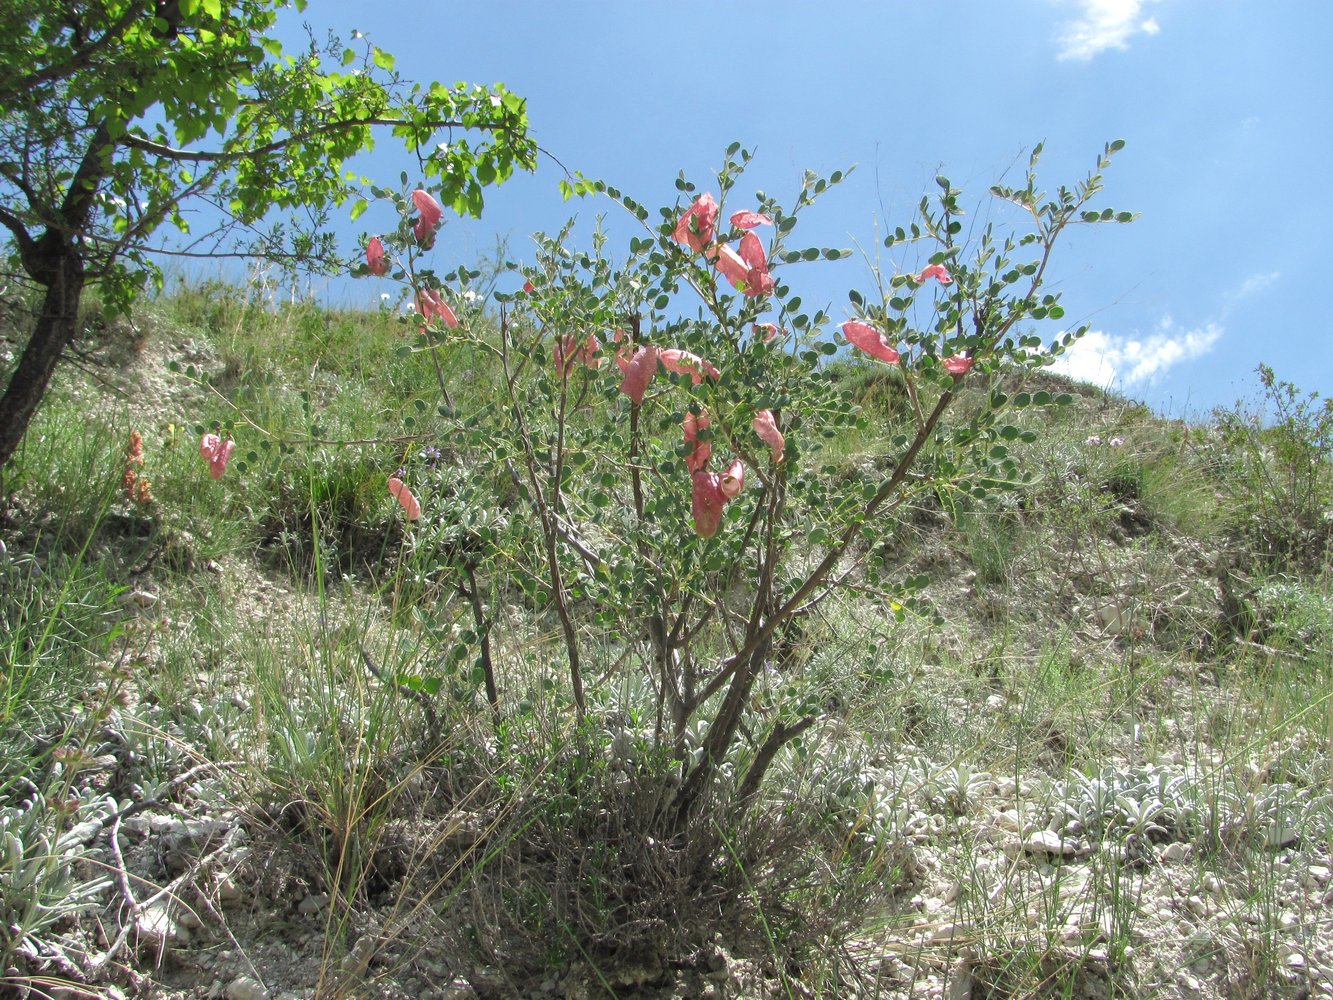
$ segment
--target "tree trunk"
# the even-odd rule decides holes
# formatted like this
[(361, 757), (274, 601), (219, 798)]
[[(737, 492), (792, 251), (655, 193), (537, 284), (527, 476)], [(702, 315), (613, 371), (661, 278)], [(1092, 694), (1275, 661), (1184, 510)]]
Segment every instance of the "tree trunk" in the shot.
[(77, 334), (79, 308), (86, 277), (82, 260), (76, 248), (64, 246), (52, 262), (43, 302), (36, 325), (0, 401), (0, 470), (17, 450), (46, 390), (63, 352)]

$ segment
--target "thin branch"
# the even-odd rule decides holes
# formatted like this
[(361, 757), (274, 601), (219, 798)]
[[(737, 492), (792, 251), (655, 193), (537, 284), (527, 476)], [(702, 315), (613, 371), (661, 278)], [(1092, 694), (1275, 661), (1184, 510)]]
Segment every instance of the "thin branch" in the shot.
[(7, 99), (17, 94), (34, 90), (42, 85), (66, 78), (75, 72), (90, 65), (94, 56), (104, 49), (122, 40), (122, 36), (127, 29), (147, 13), (142, 2), (133, 2), (128, 5), (119, 19), (109, 27), (100, 37), (73, 51), (64, 62), (37, 70), (18, 80), (11, 86), (0, 91), (0, 99)]
[(432, 750), (443, 746), (442, 727), (428, 695), (423, 691), (398, 682), (386, 676), (376, 664), (365, 648), (361, 646), (360, 651), (362, 660), (369, 672), (380, 682), (393, 687), (402, 694), (417, 701), (422, 708), (430, 733)]
[(756, 755), (747, 771), (739, 790), (739, 800), (744, 801), (754, 795), (758, 790), (777, 753), (782, 747), (808, 729), (818, 720), (816, 715), (808, 715), (792, 725), (779, 721), (774, 727)]
[(390, 127), (407, 126), (432, 130), (453, 128), (521, 134), (521, 130), (502, 124), (468, 123), (443, 118), (424, 121), (374, 116), (373, 117), (340, 119), (322, 123), (313, 128), (246, 149), (232, 150), (190, 150), (173, 147), (133, 133), (126, 133), (119, 141), (122, 146), (141, 150), (159, 158), (175, 162), (202, 162), (229, 163), (249, 158), (261, 157), (278, 152), (328, 133), (364, 127)]
[(17, 241), (20, 257), (24, 258), (35, 249), (36, 241), (34, 241), (21, 220), (0, 206), (0, 223), (12, 233)]

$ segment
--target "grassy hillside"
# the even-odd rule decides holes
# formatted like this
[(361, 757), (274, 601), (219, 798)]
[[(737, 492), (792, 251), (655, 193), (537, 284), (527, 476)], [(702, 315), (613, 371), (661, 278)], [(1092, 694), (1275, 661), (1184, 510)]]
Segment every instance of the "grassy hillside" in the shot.
[[(95, 316), (0, 487), (0, 990), (29, 996), (296, 997), (1333, 996), (1333, 593), (1327, 569), (1333, 520), (1332, 419), (1321, 402), (1261, 370), (1254, 398), (1192, 424), (1044, 372), (979, 371), (961, 383), (956, 410), (977, 413), (994, 393), (1071, 396), (1067, 405), (1015, 411), (1008, 455), (1030, 478), (1004, 490), (922, 490), (862, 530), (837, 573), (846, 585), (782, 635), (749, 699), (758, 719), (815, 718), (775, 755), (762, 795), (716, 806), (703, 837), (664, 842), (653, 822), (681, 767), (653, 738), (654, 676), (640, 670), (590, 591), (571, 594), (589, 706), (582, 725), (571, 706), (561, 621), (548, 594), (511, 568), (538, 544), (520, 513), (523, 485), (479, 460), (488, 414), (504, 409), (499, 361), (482, 348), (411, 351), (413, 332), (397, 315), (274, 304), (224, 283), (180, 286), (130, 323)], [(887, 368), (832, 358), (820, 363), (828, 394), (854, 414), (805, 466), (835, 494), (885, 470), (912, 403)], [(228, 472), (215, 481), (199, 452), (200, 433), (216, 429), (238, 441)], [(400, 469), (426, 510), (410, 525), (385, 485)], [(23, 301), (6, 300), (3, 311), (11, 348), (25, 323)], [(746, 761), (763, 755), (765, 731), (745, 732)], [(645, 432), (666, 449), (680, 432), (664, 423)], [(571, 477), (607, 472), (572, 462)]]

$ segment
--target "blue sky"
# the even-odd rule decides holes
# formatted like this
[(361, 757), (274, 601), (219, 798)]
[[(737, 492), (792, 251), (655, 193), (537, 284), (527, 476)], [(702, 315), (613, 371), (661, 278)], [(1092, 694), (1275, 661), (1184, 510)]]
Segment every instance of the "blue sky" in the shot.
[[(1333, 210), (1322, 186), (1333, 160), (1333, 70), (1324, 50), (1333, 33), (1333, 4), (1320, 0), (1263, 3), (1246, 0), (963, 0), (951, 3), (652, 0), (512, 0), (494, 3), (314, 0), (303, 14), (288, 14), (286, 38), (299, 45), (301, 22), (348, 39), (355, 28), (395, 55), (402, 75), (419, 80), (501, 82), (526, 98), (537, 141), (572, 168), (605, 180), (650, 207), (673, 201), (675, 176), (682, 169), (703, 188), (733, 139), (757, 153), (739, 191), (764, 189), (790, 205), (806, 167), (824, 174), (856, 164), (851, 177), (813, 207), (798, 232), (802, 245), (876, 248), (876, 231), (906, 223), (941, 171), (989, 218), (1018, 221), (1017, 210), (988, 199), (989, 184), (1006, 177), (1017, 181), (1033, 143), (1046, 143), (1040, 176), (1048, 187), (1081, 179), (1106, 140), (1127, 140), (1108, 175), (1105, 205), (1143, 213), (1134, 225), (1079, 228), (1060, 250), (1053, 273), (1070, 321), (1093, 329), (1064, 364), (1074, 374), (1105, 383), (1172, 416), (1195, 416), (1256, 392), (1255, 365), (1262, 360), (1304, 388), (1333, 394), (1333, 357), (1324, 305)], [(624, 247), (634, 230), (610, 202), (561, 201), (556, 166), (546, 162), (538, 173), (492, 190), (481, 222), (450, 221), (438, 243), (437, 265), (472, 263), (504, 236), (514, 257), (531, 260), (528, 236), (577, 214), (584, 238), (603, 213), (616, 246)], [(847, 289), (870, 285), (866, 265), (857, 259), (790, 271), (785, 277), (808, 304), (828, 304), (838, 320), (849, 314)], [(385, 141), (364, 167), (392, 183), (412, 163)], [(335, 300), (369, 303), (381, 289), (361, 281), (332, 289)], [(349, 250), (359, 232), (392, 225), (381, 207), (347, 228)]]

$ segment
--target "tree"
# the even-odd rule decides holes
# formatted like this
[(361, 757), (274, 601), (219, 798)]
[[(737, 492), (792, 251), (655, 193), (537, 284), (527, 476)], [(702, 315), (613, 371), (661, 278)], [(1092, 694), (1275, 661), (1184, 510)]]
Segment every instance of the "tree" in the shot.
[[(534, 165), (536, 147), (527, 136), (525, 102), (502, 87), (409, 85), (396, 76), (392, 56), (364, 40), (360, 51), (332, 42), (290, 55), (271, 34), (281, 0), (8, 0), (7, 32), (0, 33), (0, 221), (12, 238), (9, 271), (44, 288), (32, 331), (0, 401), (0, 468), (14, 455), (65, 350), (76, 335), (83, 292), (96, 286), (110, 312), (125, 311), (150, 280), (159, 280), (154, 241), (168, 225), (190, 236), (187, 253), (246, 252), (297, 263), (329, 264), (337, 258), (326, 225), (330, 208), (353, 200), (353, 217), (364, 207), (346, 173), (347, 159), (372, 146), (376, 131), (388, 131), (416, 155), (429, 185), (460, 213), (480, 214), (483, 187)], [(211, 205), (223, 220), (201, 238), (189, 233), (189, 207)], [(290, 215), (285, 225), (269, 222), (274, 209)]]

